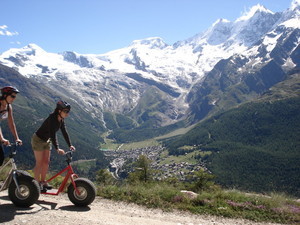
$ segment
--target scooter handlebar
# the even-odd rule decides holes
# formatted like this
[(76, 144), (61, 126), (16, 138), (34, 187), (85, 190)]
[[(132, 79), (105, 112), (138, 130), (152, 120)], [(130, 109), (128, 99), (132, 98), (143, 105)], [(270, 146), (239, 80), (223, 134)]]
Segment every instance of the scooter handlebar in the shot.
[(70, 150), (70, 151), (65, 152), (65, 155), (67, 159), (67, 162), (71, 162), (72, 160), (73, 151)]

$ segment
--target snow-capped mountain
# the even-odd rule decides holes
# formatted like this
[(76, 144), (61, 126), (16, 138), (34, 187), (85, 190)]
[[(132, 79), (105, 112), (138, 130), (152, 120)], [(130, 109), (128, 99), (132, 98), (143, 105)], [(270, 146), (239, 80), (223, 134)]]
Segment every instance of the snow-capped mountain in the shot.
[(283, 12), (279, 18), (276, 14), (273, 15), (278, 18), (276, 23), (272, 26), (270, 30), (262, 36), (258, 41), (254, 42), (245, 50), (226, 59), (220, 60), (201, 82), (194, 84), (187, 97), (190, 108), (190, 113), (192, 120), (197, 121), (214, 112), (225, 110), (242, 102), (254, 99), (277, 83), (284, 80), (288, 77), (288, 72), (293, 68), (299, 67), (300, 49), (299, 45), (300, 35), (300, 28), (299, 3), (297, 7)]
[[(130, 113), (138, 106), (143, 96), (150, 87), (155, 87), (161, 94), (162, 98), (170, 107), (166, 110), (157, 112), (156, 116), (161, 119), (161, 124), (168, 124), (182, 119), (191, 106), (191, 99), (198, 99), (190, 96), (194, 93), (198, 93), (195, 88), (201, 86), (202, 82), (206, 80), (220, 60), (226, 60), (234, 56), (245, 62), (236, 68), (239, 77), (246, 76), (240, 71), (262, 67), (269, 61), (275, 57), (279, 57), (284, 61), (279, 65), (285, 72), (297, 65), (295, 61), (297, 57), (292, 58), (289, 54), (281, 58), (280, 53), (293, 54), (292, 48), (287, 52), (283, 49), (279, 49), (278, 42), (283, 42), (286, 36), (290, 36), (292, 32), (300, 29), (300, 5), (299, 0), (293, 0), (290, 8), (283, 12), (274, 13), (260, 5), (256, 5), (241, 17), (232, 22), (225, 19), (219, 19), (207, 30), (183, 41), (179, 41), (172, 45), (168, 45), (160, 37), (155, 37), (134, 41), (129, 46), (100, 55), (90, 54), (80, 54), (73, 52), (49, 53), (33, 43), (20, 49), (10, 49), (0, 55), (0, 63), (18, 70), (22, 75), (43, 83), (66, 96), (74, 99), (97, 117), (102, 119), (102, 111), (108, 111), (122, 113)], [(299, 32), (294, 32), (294, 47), (299, 45)]]

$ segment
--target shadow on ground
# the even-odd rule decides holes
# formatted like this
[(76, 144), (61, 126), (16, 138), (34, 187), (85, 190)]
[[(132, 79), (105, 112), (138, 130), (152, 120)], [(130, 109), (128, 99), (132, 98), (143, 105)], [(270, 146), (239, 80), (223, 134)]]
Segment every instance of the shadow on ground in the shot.
[(11, 202), (8, 196), (2, 196), (1, 195), (0, 200), (4, 200), (4, 202), (0, 201), (0, 223), (3, 223), (13, 221), (17, 215), (22, 215), (27, 214), (29, 215), (37, 213), (43, 210), (56, 210), (75, 211), (82, 212), (89, 211), (91, 207), (80, 207), (73, 205), (69, 205), (65, 206), (57, 207), (58, 204), (54, 202), (42, 200), (38, 200), (35, 204), (30, 207), (27, 208), (17, 207)]

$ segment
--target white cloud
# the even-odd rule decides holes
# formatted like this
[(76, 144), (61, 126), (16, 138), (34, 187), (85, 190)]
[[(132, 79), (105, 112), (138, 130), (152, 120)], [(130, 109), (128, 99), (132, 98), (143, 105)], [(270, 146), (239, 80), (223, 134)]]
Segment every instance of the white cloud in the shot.
[(1, 27), (0, 25), (0, 29), (7, 29), (7, 26), (6, 25), (2, 25)]
[(13, 32), (9, 31), (7, 25), (0, 25), (0, 37), (1, 35), (4, 36), (10, 36), (19, 35), (19, 33), (17, 32)]
[(17, 42), (10, 42), (10, 44), (14, 44), (21, 45), (21, 42), (19, 41), (15, 41)]

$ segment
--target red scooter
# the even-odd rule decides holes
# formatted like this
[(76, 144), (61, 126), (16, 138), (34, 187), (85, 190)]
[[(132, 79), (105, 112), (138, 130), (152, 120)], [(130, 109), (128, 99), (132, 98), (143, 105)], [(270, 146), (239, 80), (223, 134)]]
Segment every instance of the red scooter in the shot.
[(85, 178), (79, 178), (77, 174), (74, 173), (73, 169), (71, 164), (72, 160), (73, 151), (69, 151), (65, 153), (67, 165), (68, 166), (50, 178), (46, 181), (47, 183), (53, 180), (60, 175), (64, 173), (66, 173), (66, 174), (63, 180), (58, 189), (48, 190), (43, 190), (42, 189), (41, 194), (53, 195), (57, 195), (62, 192), (63, 192), (65, 188), (67, 185), (68, 181), (70, 181), (70, 183), (67, 189), (68, 196), (70, 200), (74, 205), (79, 206), (86, 206), (90, 204), (94, 201), (96, 194), (96, 188), (94, 184), (89, 180)]

